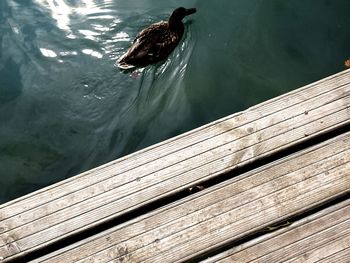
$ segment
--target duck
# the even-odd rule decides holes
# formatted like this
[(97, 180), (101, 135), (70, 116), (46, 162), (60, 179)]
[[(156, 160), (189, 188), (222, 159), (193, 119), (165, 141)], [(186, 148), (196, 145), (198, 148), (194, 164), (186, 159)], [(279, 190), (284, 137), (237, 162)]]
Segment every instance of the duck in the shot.
[(144, 67), (165, 60), (176, 47), (180, 41), (184, 33), (184, 25), (182, 21), (186, 16), (196, 13), (196, 8), (191, 8), (187, 9), (183, 7), (179, 7), (173, 11), (168, 21), (162, 21), (153, 24), (144, 29), (137, 35), (129, 49), (117, 60), (117, 66), (121, 69), (126, 70), (138, 67)]

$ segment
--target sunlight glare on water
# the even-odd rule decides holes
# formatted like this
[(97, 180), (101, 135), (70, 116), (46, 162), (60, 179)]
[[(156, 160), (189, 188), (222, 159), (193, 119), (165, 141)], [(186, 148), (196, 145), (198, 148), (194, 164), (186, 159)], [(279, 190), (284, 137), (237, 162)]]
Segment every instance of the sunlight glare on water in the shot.
[[(348, 0), (269, 1), (255, 0), (223, 0), (219, 1), (201, 0), (28, 0), (1, 0), (0, 8), (0, 203), (4, 202), (74, 175), (237, 111), (342, 70), (344, 60), (350, 56), (350, 38), (348, 28), (350, 21)], [(179, 45), (164, 62), (130, 72), (122, 72), (115, 65), (116, 60), (126, 51), (139, 31), (152, 23), (167, 19), (173, 10), (178, 6), (197, 7), (197, 13), (185, 19), (185, 34)]]

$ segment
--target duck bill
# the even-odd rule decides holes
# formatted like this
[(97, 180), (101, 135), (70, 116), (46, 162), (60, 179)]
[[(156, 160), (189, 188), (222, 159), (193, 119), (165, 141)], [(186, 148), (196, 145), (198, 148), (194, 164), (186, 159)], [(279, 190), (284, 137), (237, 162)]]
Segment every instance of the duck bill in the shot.
[(186, 16), (196, 13), (196, 8), (188, 8), (190, 9), (186, 9)]

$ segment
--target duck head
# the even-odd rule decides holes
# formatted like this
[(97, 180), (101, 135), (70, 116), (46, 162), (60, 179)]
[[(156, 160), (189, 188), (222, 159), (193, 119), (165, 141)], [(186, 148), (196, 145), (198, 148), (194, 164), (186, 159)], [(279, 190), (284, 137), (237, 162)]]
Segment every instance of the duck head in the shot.
[(196, 12), (196, 8), (191, 8), (187, 9), (183, 7), (178, 7), (180, 8), (175, 9), (169, 19), (169, 24), (170, 28), (176, 28), (177, 25), (182, 24), (182, 19), (187, 16), (195, 13)]

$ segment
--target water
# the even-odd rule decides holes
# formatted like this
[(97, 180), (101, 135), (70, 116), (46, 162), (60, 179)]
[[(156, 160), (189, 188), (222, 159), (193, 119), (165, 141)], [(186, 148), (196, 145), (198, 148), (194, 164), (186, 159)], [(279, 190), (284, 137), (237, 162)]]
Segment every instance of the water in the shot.
[[(344, 61), (350, 55), (349, 10), (350, 4), (349, 0), (309, 0), (305, 1), (265, 0), (175, 0), (170, 1), (150, 0), (0, 0), (0, 204), (7, 201), (124, 155), (268, 99), (342, 70)], [(129, 73), (120, 72), (114, 65), (117, 58), (126, 51), (131, 41), (142, 28), (154, 22), (167, 18), (173, 9), (181, 5), (197, 8), (197, 13), (186, 20), (186, 30), (183, 40), (165, 63), (152, 66)]]

